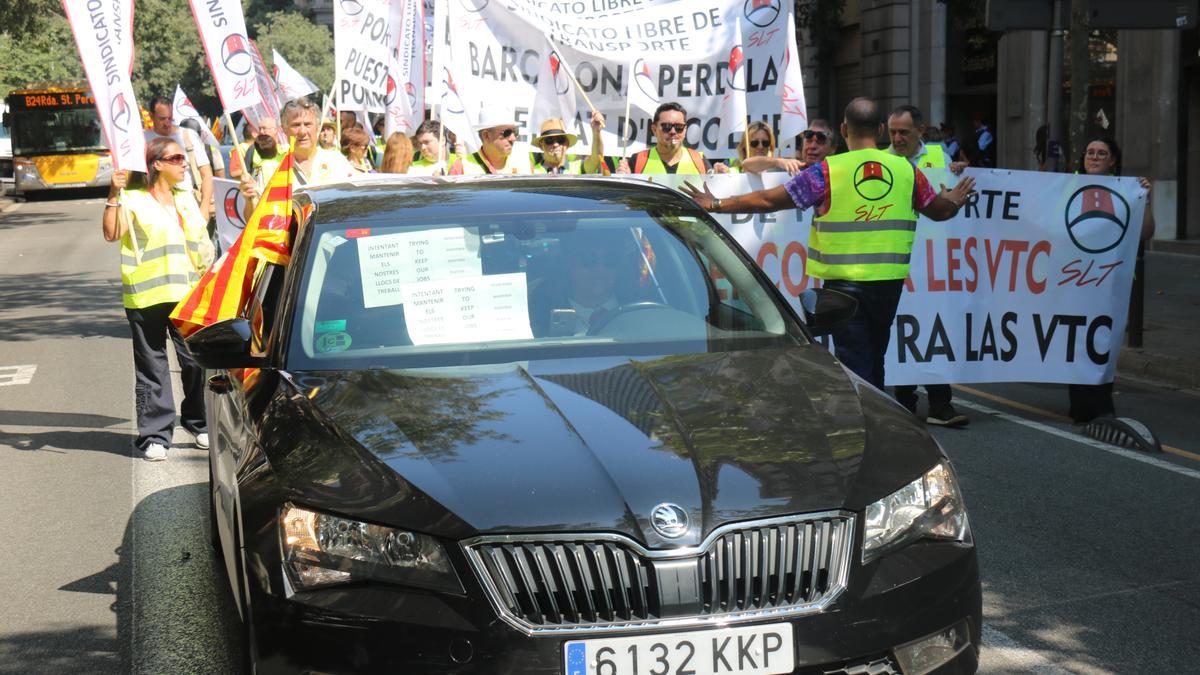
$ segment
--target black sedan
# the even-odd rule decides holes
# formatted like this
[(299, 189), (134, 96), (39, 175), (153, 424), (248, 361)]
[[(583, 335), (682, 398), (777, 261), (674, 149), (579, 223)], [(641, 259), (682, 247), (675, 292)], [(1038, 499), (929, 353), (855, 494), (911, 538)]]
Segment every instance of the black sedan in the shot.
[(981, 597), (976, 554), (958, 480), (944, 452), (907, 411), (845, 370), (814, 337), (854, 311), (853, 301), (830, 291), (808, 292), (801, 319), (729, 235), (682, 194), (646, 182), (615, 179), (479, 178), (349, 183), (298, 192), (291, 264), (260, 270), (244, 316), (205, 328), (188, 340), (198, 361), (208, 368), (213, 532), (246, 628), (251, 664), (258, 672), (543, 673), (585, 675), (974, 672), (980, 647)]

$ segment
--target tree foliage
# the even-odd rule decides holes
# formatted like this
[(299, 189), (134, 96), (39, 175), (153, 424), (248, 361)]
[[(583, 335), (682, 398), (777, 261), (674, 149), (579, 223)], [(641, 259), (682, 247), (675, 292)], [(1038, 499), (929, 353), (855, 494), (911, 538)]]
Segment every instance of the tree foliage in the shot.
[[(189, 4), (180, 0), (137, 0), (134, 15), (135, 50), (133, 84), (138, 101), (144, 107), (156, 93), (172, 97), (178, 83), (203, 115), (217, 116), (222, 110)], [(86, 82), (85, 76), (69, 25), (57, 0), (0, 0), (0, 94), (42, 82)], [(327, 90), (333, 79), (333, 39), (329, 30), (310, 21), (301, 12), (280, 10), (293, 4), (287, 0), (252, 0), (245, 6), (249, 36), (255, 38), (269, 68), (272, 48), (277, 49), (294, 68)]]
[(315, 24), (298, 12), (291, 11), (267, 13), (261, 22), (253, 27), (259, 49), (268, 66), (272, 65), (272, 49), (277, 50), (290, 65), (326, 92), (332, 86), (334, 74), (334, 44), (332, 35), (327, 27)]
[(36, 30), (19, 33), (0, 34), (0, 92), (0, 96), (6, 95), (9, 91), (47, 82), (60, 83), (72, 83), (85, 81), (85, 76), (67, 20), (62, 15), (50, 13), (41, 17)]

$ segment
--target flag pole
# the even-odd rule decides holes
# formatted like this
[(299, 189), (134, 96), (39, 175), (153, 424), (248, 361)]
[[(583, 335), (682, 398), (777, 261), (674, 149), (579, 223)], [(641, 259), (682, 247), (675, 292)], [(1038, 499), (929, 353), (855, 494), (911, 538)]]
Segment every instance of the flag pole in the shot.
[[(627, 87), (624, 121), (625, 124), (631, 124), (630, 116), (631, 106), (631, 97), (628, 90), (628, 86), (633, 86), (633, 75), (631, 66), (630, 78)], [(622, 128), (619, 131), (621, 141), (620, 152), (620, 157), (624, 159), (627, 148), (627, 139)], [(636, 132), (636, 125), (635, 128), (635, 134)]]

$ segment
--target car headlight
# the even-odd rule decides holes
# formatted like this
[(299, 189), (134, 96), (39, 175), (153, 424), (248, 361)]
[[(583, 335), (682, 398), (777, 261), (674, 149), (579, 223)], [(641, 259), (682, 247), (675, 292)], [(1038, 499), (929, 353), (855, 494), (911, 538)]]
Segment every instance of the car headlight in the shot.
[(464, 593), (463, 588), (442, 545), (433, 538), (423, 534), (361, 522), (288, 505), (282, 509), (281, 518), (285, 565), (293, 582), (303, 589), (367, 579), (389, 582), (453, 593)]
[(867, 562), (885, 553), (922, 538), (967, 542), (972, 541), (967, 515), (953, 470), (947, 462), (941, 462), (923, 475), (899, 490), (869, 505), (866, 510), (863, 552), (863, 563)]

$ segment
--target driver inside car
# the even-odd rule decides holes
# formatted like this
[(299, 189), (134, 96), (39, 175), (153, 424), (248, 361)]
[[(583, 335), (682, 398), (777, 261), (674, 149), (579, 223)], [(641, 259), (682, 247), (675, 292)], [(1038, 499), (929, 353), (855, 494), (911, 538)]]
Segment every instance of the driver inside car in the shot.
[(559, 276), (560, 283), (545, 283), (534, 302), (534, 311), (531, 317), (534, 334), (540, 336), (561, 337), (593, 334), (617, 313), (622, 304), (618, 296), (618, 281), (627, 275), (636, 274), (637, 262), (633, 257), (633, 239), (627, 247), (621, 243), (622, 237), (631, 237), (628, 229), (577, 233), (563, 242), (563, 255), (565, 270)]

